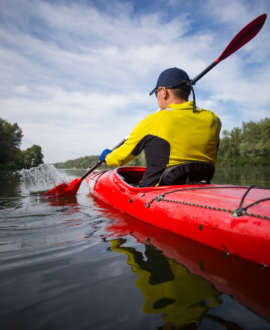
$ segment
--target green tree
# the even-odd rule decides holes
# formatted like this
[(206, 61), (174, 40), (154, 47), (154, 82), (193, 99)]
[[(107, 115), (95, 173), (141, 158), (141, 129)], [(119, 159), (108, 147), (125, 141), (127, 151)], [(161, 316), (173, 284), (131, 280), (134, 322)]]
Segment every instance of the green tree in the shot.
[[(54, 166), (61, 169), (64, 168), (68, 169), (71, 168), (82, 169), (86, 169), (91, 166), (99, 160), (99, 156), (94, 155), (92, 156), (87, 156), (72, 160), (67, 160), (69, 161), (59, 163), (55, 163)], [(146, 163), (144, 151), (142, 153), (128, 164), (125, 166), (146, 166)], [(102, 169), (110, 169), (113, 167), (108, 166), (105, 162), (101, 166)]]
[(233, 128), (230, 133), (230, 146), (231, 154), (235, 157), (239, 155), (240, 154), (240, 150), (241, 134), (241, 129), (239, 128)]
[(261, 124), (262, 130), (262, 136), (265, 140), (269, 140), (270, 138), (270, 119), (266, 118), (264, 119), (266, 120), (262, 121), (262, 126)]
[(27, 150), (21, 151), (21, 156), (22, 166), (25, 167), (29, 168), (32, 167), (40, 165), (38, 164), (43, 164), (43, 160), (44, 156), (42, 153), (42, 149), (41, 147), (37, 145), (34, 145), (30, 148), (25, 149)]
[(263, 140), (262, 135), (262, 127), (265, 120), (256, 123), (252, 121), (245, 123), (244, 121), (242, 127), (243, 127), (242, 142), (240, 145), (240, 149), (241, 155), (247, 159), (251, 163), (260, 164), (264, 157), (267, 153), (267, 146)]
[(218, 156), (224, 157), (226, 158), (230, 153), (230, 135), (229, 131), (225, 130), (222, 131), (223, 138), (221, 139), (220, 140), (218, 154)]
[(242, 126), (242, 130), (239, 128), (234, 128), (229, 132), (225, 130), (222, 132), (223, 136), (220, 142), (220, 146), (218, 154), (218, 163), (224, 165), (236, 166), (251, 165), (270, 165), (270, 119), (266, 118), (258, 122), (251, 121), (249, 122), (243, 122)]
[(19, 149), (23, 135), (22, 129), (19, 127), (17, 123), (13, 124), (13, 125), (4, 120), (0, 118), (0, 163), (2, 164), (7, 163), (10, 161), (19, 161), (20, 155), (20, 149)]

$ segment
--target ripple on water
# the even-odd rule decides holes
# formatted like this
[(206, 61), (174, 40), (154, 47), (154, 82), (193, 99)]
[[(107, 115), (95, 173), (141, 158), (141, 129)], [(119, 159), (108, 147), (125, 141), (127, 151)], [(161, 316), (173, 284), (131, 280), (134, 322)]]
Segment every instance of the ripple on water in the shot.
[[(29, 190), (28, 183), (22, 182), (17, 174), (9, 172), (5, 176), (4, 184), (9, 188), (9, 181), (13, 179), (12, 183), (17, 186), (17, 190), (20, 191), (20, 196), (16, 196), (15, 190), (10, 190), (7, 196), (0, 195), (0, 249), (2, 266), (1, 270), (19, 267), (35, 262), (41, 262), (53, 258), (61, 258), (64, 256), (75, 253), (84, 248), (95, 241), (100, 242), (100, 235), (97, 233), (102, 230), (108, 220), (102, 217), (98, 210), (94, 209), (87, 195), (88, 189), (86, 185), (82, 187), (81, 192), (77, 196), (61, 199), (46, 199), (33, 195), (27, 194), (26, 185)], [(44, 166), (39, 168), (21, 171), (26, 175), (30, 175), (41, 182), (45, 178), (44, 173)], [(49, 167), (49, 173), (53, 175), (53, 184), (58, 184), (63, 182), (64, 175), (59, 173), (53, 166)], [(35, 187), (39, 189), (41, 185), (35, 184), (30, 190), (35, 191)]]
[[(88, 205), (82, 205), (78, 203), (76, 197), (69, 199), (54, 201), (54, 204), (59, 204), (52, 207), (48, 207), (53, 202), (44, 200), (38, 203), (36, 198), (29, 197), (27, 206), (20, 209), (12, 209), (2, 213), (0, 225), (1, 232), (0, 236), (1, 240), (0, 253), (7, 253), (16, 251), (35, 250), (52, 246), (72, 243), (70, 242), (82, 241), (86, 238), (89, 239), (100, 227), (104, 221), (101, 218), (95, 211), (90, 209)], [(65, 204), (70, 202), (70, 204)]]

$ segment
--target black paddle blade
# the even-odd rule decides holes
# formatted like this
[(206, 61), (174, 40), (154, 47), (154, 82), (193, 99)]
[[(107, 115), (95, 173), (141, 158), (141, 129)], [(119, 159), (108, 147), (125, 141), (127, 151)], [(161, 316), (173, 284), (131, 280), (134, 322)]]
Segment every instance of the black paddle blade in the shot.
[(231, 41), (220, 56), (214, 61), (218, 63), (225, 59), (242, 47), (257, 35), (263, 26), (266, 20), (267, 16), (266, 14), (262, 14), (262, 15), (258, 17), (251, 22), (242, 29)]

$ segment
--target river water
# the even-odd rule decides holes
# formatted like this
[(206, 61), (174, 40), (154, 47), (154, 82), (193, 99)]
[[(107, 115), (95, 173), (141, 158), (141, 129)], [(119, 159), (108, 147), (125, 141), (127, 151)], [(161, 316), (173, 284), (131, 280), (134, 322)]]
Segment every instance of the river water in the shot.
[[(1, 329), (135, 329), (187, 329), (226, 329), (230, 330), (243, 329), (270, 329), (270, 271), (250, 262), (230, 256), (226, 259), (223, 253), (169, 232), (148, 225), (93, 198), (90, 194), (86, 182), (83, 183), (76, 197), (56, 200), (43, 200), (30, 194), (18, 176), (9, 171), (0, 171), (0, 321)], [(270, 168), (218, 168), (213, 183), (252, 185), (270, 187)], [(68, 178), (73, 179), (83, 174), (84, 170), (61, 170)]]

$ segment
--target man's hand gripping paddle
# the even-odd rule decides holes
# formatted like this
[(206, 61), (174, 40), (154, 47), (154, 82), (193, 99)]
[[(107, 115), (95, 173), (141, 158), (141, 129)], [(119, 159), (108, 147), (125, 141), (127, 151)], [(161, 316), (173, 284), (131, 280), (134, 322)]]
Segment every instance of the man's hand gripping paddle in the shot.
[[(243, 46), (256, 36), (263, 26), (266, 20), (267, 16), (265, 13), (251, 22), (242, 29), (231, 41), (219, 57), (209, 66), (196, 77), (191, 81), (193, 85), (200, 79), (208, 72), (219, 63), (234, 53)], [(65, 183), (59, 185), (54, 188), (41, 196), (42, 197), (47, 197), (51, 198), (56, 197), (63, 197), (76, 195), (76, 194), (80, 187), (82, 181), (91, 173), (103, 163), (103, 161), (99, 160), (80, 178), (74, 180), (67, 184)], [(126, 139), (124, 139), (112, 150), (116, 149), (124, 143)]]

